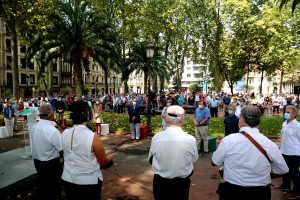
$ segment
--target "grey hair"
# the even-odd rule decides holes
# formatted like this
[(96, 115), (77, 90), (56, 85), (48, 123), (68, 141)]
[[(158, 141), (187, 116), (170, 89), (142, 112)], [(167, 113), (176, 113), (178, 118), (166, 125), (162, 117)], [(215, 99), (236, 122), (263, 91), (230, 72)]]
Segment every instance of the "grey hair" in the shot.
[[(172, 125), (180, 125), (182, 121), (183, 118), (184, 120), (185, 113), (183, 108), (179, 106), (176, 105), (168, 107), (166, 114), (167, 122), (168, 126), (169, 124)], [(172, 116), (172, 115), (176, 115), (177, 116)]]
[(261, 112), (258, 107), (250, 105), (246, 106), (241, 110), (241, 117), (243, 117), (245, 121), (246, 124), (251, 127), (251, 128), (256, 127), (259, 125), (261, 116)]
[(291, 108), (293, 113), (293, 114), (297, 116), (298, 112), (298, 110), (295, 106), (291, 105), (286, 106), (286, 109), (289, 108)]
[(53, 108), (51, 104), (44, 104), (39, 107), (40, 117), (42, 119), (49, 119), (49, 117), (50, 117), (53, 112), (54, 114), (54, 112)]

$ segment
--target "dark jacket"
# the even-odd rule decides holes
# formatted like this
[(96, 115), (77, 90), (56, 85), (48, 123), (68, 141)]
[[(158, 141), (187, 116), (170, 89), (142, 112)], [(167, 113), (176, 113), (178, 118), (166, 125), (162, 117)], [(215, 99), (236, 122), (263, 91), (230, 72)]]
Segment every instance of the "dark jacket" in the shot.
[[(9, 108), (5, 107), (3, 111), (4, 118), (9, 118)], [(11, 117), (13, 118), (15, 114), (15, 109), (14, 108), (10, 108), (11, 110)]]
[[(55, 104), (55, 108), (57, 113), (64, 113), (65, 109), (65, 105), (63, 101), (61, 100), (62, 101), (57, 101)], [(62, 110), (62, 112), (57, 111), (59, 110)]]
[(239, 131), (239, 125), (238, 127), (239, 121), (239, 119), (235, 114), (231, 117), (229, 117), (229, 115), (226, 116), (224, 120), (225, 128), (225, 136), (229, 135), (233, 133), (238, 133)]
[[(140, 123), (140, 122), (141, 106), (136, 105), (134, 110), (134, 106), (130, 106), (128, 110), (129, 118), (129, 122), (131, 123), (135, 122), (133, 123)], [(134, 122), (132, 119), (133, 116), (137, 117), (136, 118), (136, 119)]]

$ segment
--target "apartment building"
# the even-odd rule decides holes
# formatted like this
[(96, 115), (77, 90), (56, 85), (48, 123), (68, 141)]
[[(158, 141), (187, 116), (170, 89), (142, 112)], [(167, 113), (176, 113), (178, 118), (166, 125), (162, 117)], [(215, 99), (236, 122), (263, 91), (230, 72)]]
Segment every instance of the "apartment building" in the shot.
[[(69, 61), (68, 55), (66, 55), (62, 58), (53, 59), (52, 64), (46, 67), (42, 76), (38, 81), (38, 66), (36, 62), (31, 65), (26, 65), (26, 54), (27, 46), (18, 42), (18, 58), (19, 80), (19, 91), (20, 97), (46, 96), (46, 90), (49, 80), (51, 79), (53, 83), (53, 92), (54, 96), (66, 94), (67, 91), (74, 90), (74, 84), (72, 67)], [(11, 40), (9, 30), (4, 21), (0, 19), (0, 97), (4, 97), (8, 92), (13, 90), (13, 76), (12, 71)], [(104, 73), (99, 64), (93, 61), (94, 60), (90, 57), (90, 61), (87, 70), (83, 70), (84, 89), (86, 94), (104, 94)], [(122, 91), (121, 78), (121, 74), (110, 74), (108, 79), (109, 93), (119, 93)], [(49, 78), (48, 67), (52, 67), (53, 71), (53, 76)]]

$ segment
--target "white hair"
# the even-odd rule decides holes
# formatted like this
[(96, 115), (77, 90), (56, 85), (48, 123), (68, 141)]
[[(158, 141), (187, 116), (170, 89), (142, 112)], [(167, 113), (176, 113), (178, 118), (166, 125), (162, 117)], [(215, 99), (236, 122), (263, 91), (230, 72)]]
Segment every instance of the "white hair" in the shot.
[(183, 108), (179, 106), (176, 105), (168, 107), (167, 112), (167, 116), (166, 114), (167, 120), (167, 124), (177, 125), (181, 124), (182, 120), (184, 117), (185, 113)]

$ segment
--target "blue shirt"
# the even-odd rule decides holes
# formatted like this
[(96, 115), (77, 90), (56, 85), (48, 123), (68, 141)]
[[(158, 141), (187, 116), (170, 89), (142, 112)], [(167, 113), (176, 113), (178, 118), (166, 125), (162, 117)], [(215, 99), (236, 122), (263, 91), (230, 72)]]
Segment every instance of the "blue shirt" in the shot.
[(206, 107), (205, 107), (202, 109), (198, 108), (196, 109), (194, 114), (196, 119), (196, 121), (198, 124), (203, 120), (204, 120), (205, 117), (208, 117), (208, 120), (203, 124), (201, 125), (204, 126), (209, 125), (210, 123), (210, 116), (211, 118), (210, 110)]
[(229, 105), (231, 101), (231, 98), (230, 97), (226, 97), (226, 95), (223, 99), (223, 101), (225, 105)]

